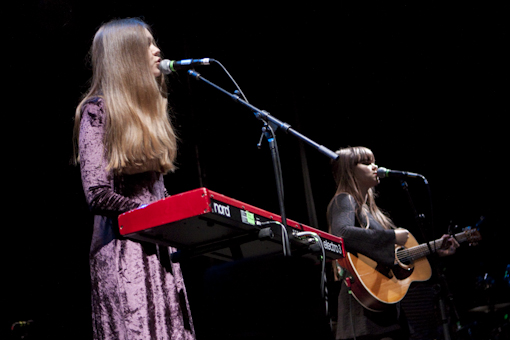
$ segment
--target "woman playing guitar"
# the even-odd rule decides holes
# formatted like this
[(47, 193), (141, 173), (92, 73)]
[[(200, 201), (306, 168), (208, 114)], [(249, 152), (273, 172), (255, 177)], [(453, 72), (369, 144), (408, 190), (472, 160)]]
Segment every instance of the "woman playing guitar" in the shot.
[[(346, 250), (350, 253), (363, 255), (376, 262), (380, 266), (387, 268), (394, 266), (396, 261), (395, 250), (396, 245), (404, 246), (410, 235), (406, 229), (396, 229), (393, 223), (377, 206), (374, 199), (374, 187), (380, 182), (377, 173), (377, 167), (372, 151), (364, 147), (348, 147), (337, 151), (339, 158), (333, 162), (333, 173), (337, 186), (337, 190), (328, 207), (328, 221), (331, 233), (344, 239)], [(338, 315), (336, 339), (390, 340), (405, 339), (409, 337), (407, 323), (398, 303), (391, 304), (382, 311), (372, 311), (362, 306), (349, 292), (349, 288), (342, 284), (338, 302)], [(448, 255), (454, 253), (459, 244), (454, 238), (448, 235), (443, 235), (437, 251), (440, 256)]]

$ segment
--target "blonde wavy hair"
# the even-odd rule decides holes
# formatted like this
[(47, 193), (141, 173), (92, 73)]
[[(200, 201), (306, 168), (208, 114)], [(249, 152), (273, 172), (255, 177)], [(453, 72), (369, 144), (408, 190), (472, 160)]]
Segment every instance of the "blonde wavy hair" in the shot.
[(129, 18), (111, 21), (101, 26), (95, 35), (90, 53), (92, 61), (93, 75), (90, 88), (76, 109), (74, 132), (76, 161), (79, 162), (78, 143), (82, 107), (86, 102), (95, 97), (103, 98), (105, 105), (107, 118), (104, 139), (106, 150), (107, 170), (127, 174), (148, 171), (155, 171), (166, 173), (175, 169), (174, 163), (177, 151), (177, 138), (170, 120), (167, 102), (167, 88), (163, 73), (155, 78), (150, 66), (149, 45), (156, 42), (147, 39), (146, 30), (151, 31), (149, 26), (140, 19)]
[[(375, 163), (375, 158), (371, 150), (365, 147), (358, 146), (356, 147), (349, 147), (340, 149), (335, 152), (339, 155), (338, 159), (332, 162), (332, 171), (337, 187), (335, 197), (342, 193), (346, 193), (352, 196), (357, 204), (356, 215), (362, 226), (360, 217), (362, 213), (370, 212), (376, 221), (382, 225), (385, 229), (393, 229), (395, 227), (391, 219), (382, 212), (375, 203), (375, 193), (374, 188), (369, 188), (366, 199), (361, 193), (358, 182), (354, 174), (354, 170), (357, 164), (362, 163)], [(334, 200), (334, 197), (328, 205), (328, 216), (332, 204)]]

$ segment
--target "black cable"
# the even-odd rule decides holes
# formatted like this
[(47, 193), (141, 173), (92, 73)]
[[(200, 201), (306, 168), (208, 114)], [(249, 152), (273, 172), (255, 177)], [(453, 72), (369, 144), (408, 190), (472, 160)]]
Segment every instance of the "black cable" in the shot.
[(227, 75), (234, 84), (244, 100), (248, 103), (250, 103), (249, 102), (241, 89), (237, 83), (231, 75), (227, 70), (218, 60), (212, 59), (210, 61), (215, 63), (219, 65)]

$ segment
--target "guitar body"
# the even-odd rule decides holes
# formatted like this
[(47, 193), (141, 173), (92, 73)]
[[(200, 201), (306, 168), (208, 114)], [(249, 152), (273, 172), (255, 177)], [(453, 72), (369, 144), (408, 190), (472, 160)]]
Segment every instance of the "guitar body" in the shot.
[[(342, 267), (349, 273), (339, 274), (351, 289), (354, 297), (366, 308), (373, 311), (382, 311), (390, 305), (397, 303), (405, 297), (412, 282), (429, 280), (432, 272), (430, 265), (426, 257), (432, 251), (437, 251), (436, 247), (441, 247), (442, 239), (419, 245), (414, 237), (410, 234), (405, 246), (395, 246), (395, 257), (397, 264), (391, 267), (381, 266), (375, 261), (361, 254), (356, 255), (348, 252), (344, 258), (336, 260), (337, 265)], [(481, 235), (477, 229), (465, 228), (463, 232), (452, 235), (459, 243), (467, 241), (472, 245), (481, 240)]]
[[(394, 304), (402, 300), (405, 296), (412, 282), (417, 281), (427, 281), (431, 276), (431, 268), (427, 259), (423, 257), (410, 263), (399, 263), (390, 268), (378, 265), (378, 263), (365, 256), (360, 254), (356, 255), (348, 252), (347, 255), (340, 264), (351, 273), (352, 277), (350, 278), (348, 283), (355, 298), (366, 308), (373, 311), (382, 311), (390, 305)], [(416, 239), (409, 233), (409, 238), (403, 248), (410, 248), (418, 245)], [(398, 247), (395, 252), (400, 251), (403, 247)]]

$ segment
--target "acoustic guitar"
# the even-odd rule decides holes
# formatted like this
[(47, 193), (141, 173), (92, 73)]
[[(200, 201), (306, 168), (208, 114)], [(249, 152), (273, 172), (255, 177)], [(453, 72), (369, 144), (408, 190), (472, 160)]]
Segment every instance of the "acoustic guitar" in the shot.
[[(340, 276), (350, 288), (353, 295), (361, 305), (372, 311), (382, 311), (387, 307), (400, 301), (405, 297), (412, 282), (427, 281), (431, 276), (431, 268), (426, 256), (440, 248), (442, 244), (442, 238), (428, 243), (419, 244), (409, 232), (409, 237), (404, 246), (395, 246), (395, 252), (396, 264), (391, 267), (384, 266), (361, 254), (347, 253), (344, 258), (336, 260), (336, 265), (340, 272)], [(461, 233), (453, 235), (459, 243), (467, 241), (473, 244), (482, 239), (478, 229), (465, 228)]]

